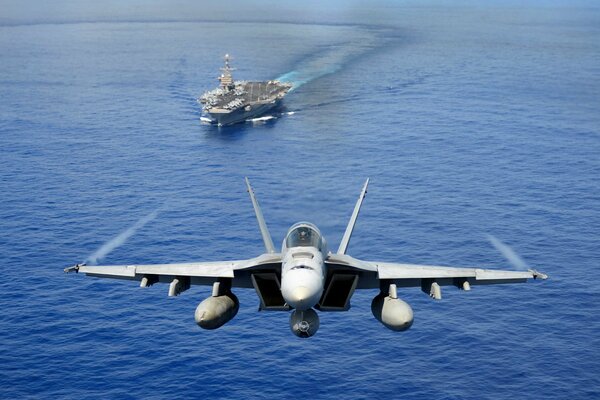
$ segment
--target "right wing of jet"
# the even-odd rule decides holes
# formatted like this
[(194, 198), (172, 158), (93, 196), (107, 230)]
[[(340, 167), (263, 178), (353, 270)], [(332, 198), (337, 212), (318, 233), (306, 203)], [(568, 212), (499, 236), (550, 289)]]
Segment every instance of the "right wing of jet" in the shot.
[(175, 296), (186, 290), (192, 285), (212, 285), (215, 281), (226, 280), (231, 283), (231, 287), (253, 287), (249, 271), (254, 270), (276, 274), (281, 269), (281, 254), (275, 253), (268, 253), (251, 259), (232, 261), (206, 262), (199, 262), (168, 264), (126, 265), (99, 265), (89, 266), (82, 263), (65, 269), (65, 272), (81, 272), (94, 277), (140, 281), (140, 287), (148, 287), (158, 282), (169, 283), (169, 296)]
[(93, 265), (79, 264), (65, 269), (65, 272), (81, 272), (94, 277), (139, 281), (141, 287), (148, 287), (158, 282), (163, 283), (169, 283), (169, 296), (175, 296), (188, 289), (193, 285), (213, 285), (217, 283), (222, 286), (228, 288), (234, 287), (255, 288), (261, 300), (261, 309), (287, 309), (280, 292), (282, 255), (276, 251), (256, 197), (247, 177), (246, 183), (253, 205), (265, 247), (266, 253), (252, 259), (230, 261), (177, 263), (172, 264), (118, 265)]

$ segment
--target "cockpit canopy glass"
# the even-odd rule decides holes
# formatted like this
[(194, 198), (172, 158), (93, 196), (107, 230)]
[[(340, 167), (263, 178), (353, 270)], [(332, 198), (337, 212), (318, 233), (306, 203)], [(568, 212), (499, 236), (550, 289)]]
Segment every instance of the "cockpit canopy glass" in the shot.
[(319, 232), (311, 227), (306, 225), (301, 225), (291, 229), (286, 239), (286, 248), (299, 247), (315, 247), (321, 250), (321, 237)]

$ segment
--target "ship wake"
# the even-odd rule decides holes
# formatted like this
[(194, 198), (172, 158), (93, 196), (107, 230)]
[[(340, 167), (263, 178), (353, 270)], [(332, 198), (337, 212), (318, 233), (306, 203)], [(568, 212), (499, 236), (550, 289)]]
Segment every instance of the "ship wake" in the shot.
[(294, 70), (286, 73), (277, 78), (278, 81), (290, 83), (293, 85), (291, 92), (305, 84), (327, 75), (337, 72), (349, 64), (354, 60), (360, 58), (369, 52), (381, 46), (381, 40), (375, 32), (367, 31), (360, 31), (360, 38), (353, 38), (346, 42), (333, 44), (299, 62)]

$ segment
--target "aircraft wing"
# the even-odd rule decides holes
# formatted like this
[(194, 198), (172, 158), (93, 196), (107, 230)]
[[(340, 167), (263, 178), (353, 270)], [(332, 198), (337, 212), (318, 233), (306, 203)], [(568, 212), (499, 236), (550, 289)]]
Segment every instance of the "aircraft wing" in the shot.
[(174, 264), (120, 265), (99, 265), (89, 266), (82, 263), (65, 269), (65, 272), (80, 272), (94, 277), (120, 279), (140, 281), (140, 286), (146, 287), (158, 282), (170, 283), (169, 296), (175, 296), (187, 289), (192, 285), (211, 285), (219, 279), (231, 279), (232, 287), (253, 287), (248, 279), (248, 275), (244, 270), (249, 269), (258, 269), (268, 271), (275, 271), (281, 268), (281, 253), (267, 253), (251, 259), (230, 261), (178, 263)]
[(432, 279), (441, 281), (448, 284), (445, 280), (453, 280), (458, 279), (466, 280), (471, 284), (490, 284), (513, 283), (524, 282), (528, 279), (547, 279), (546, 275), (533, 270), (524, 271), (502, 270), (475, 268), (449, 267), (423, 265), (377, 262), (375, 264), (377, 268), (379, 279), (405, 280), (406, 279)]
[(338, 273), (342, 274), (355, 273), (359, 277), (356, 288), (380, 288), (379, 281), (385, 281), (395, 284), (399, 287), (421, 287), (424, 291), (429, 292), (437, 287), (447, 285), (453, 285), (469, 291), (471, 285), (497, 284), (508, 283), (520, 283), (525, 282), (529, 279), (548, 279), (546, 275), (535, 270), (523, 271), (500, 270), (476, 268), (450, 267), (369, 261), (362, 261), (346, 255), (331, 254), (326, 262), (334, 274)]

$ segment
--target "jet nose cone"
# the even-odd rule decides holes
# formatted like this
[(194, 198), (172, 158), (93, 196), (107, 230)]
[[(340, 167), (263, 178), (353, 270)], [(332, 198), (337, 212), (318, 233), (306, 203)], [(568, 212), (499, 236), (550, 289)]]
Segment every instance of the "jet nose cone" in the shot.
[(301, 310), (305, 310), (312, 307), (311, 301), (311, 297), (313, 297), (311, 291), (307, 287), (303, 286), (298, 286), (292, 290), (288, 299), (288, 303), (296, 309)]
[(305, 311), (316, 305), (320, 299), (323, 291), (323, 280), (322, 276), (310, 268), (299, 268), (288, 271), (282, 276), (281, 291), (284, 299), (289, 306), (299, 311)]
[(301, 302), (307, 300), (310, 295), (309, 289), (304, 286), (300, 286), (293, 289), (292, 294), (292, 299), (297, 302)]

